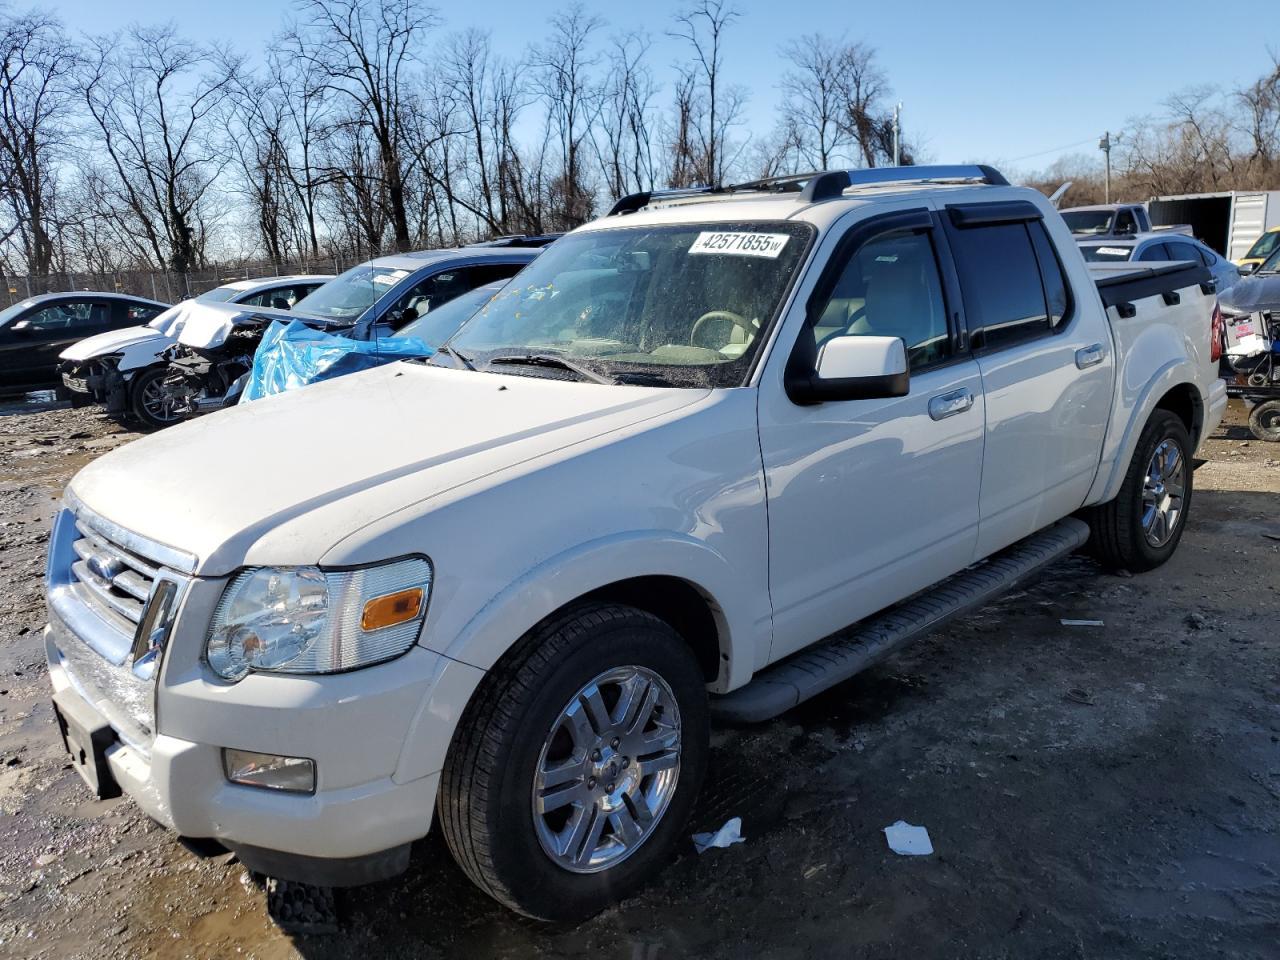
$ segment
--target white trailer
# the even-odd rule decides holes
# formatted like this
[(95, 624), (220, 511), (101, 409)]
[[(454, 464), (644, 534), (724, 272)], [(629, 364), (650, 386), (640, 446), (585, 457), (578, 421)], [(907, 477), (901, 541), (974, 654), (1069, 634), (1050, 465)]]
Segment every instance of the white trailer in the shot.
[(1152, 225), (1157, 227), (1178, 224), (1190, 224), (1193, 235), (1232, 261), (1241, 260), (1261, 234), (1271, 227), (1280, 226), (1280, 191), (1233, 191), (1154, 197), (1147, 204)]

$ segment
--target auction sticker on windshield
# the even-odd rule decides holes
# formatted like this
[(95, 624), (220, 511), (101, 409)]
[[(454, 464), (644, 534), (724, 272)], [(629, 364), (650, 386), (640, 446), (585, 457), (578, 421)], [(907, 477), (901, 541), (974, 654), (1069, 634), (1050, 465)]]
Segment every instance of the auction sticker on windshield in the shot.
[(790, 238), (788, 234), (754, 233), (750, 232), (701, 232), (689, 249), (689, 254), (723, 254), (771, 258), (777, 258)]

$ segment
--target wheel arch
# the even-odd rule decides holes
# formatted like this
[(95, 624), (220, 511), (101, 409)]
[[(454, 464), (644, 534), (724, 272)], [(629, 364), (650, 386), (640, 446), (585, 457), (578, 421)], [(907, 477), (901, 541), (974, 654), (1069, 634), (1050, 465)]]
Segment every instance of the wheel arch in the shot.
[(1206, 401), (1196, 383), (1192, 365), (1185, 359), (1176, 359), (1159, 368), (1148, 380), (1131, 409), (1113, 459), (1101, 470), (1086, 501), (1087, 505), (1108, 502), (1118, 494), (1144, 428), (1157, 409), (1168, 410), (1178, 416), (1187, 427), (1192, 441), (1192, 453), (1198, 448), (1205, 420)]

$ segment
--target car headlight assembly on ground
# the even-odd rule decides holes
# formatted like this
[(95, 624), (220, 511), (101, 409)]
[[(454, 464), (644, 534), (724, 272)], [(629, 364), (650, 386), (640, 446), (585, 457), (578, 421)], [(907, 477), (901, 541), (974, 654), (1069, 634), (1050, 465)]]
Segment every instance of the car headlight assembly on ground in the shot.
[(416, 642), (425, 616), (432, 578), (430, 562), (419, 556), (377, 565), (345, 570), (327, 570), (312, 566), (284, 568), (262, 567), (245, 569), (232, 580), (219, 603), (206, 642), (206, 660), (221, 678), (236, 682), (252, 671), (304, 674), (336, 673), (380, 663), (403, 654)]

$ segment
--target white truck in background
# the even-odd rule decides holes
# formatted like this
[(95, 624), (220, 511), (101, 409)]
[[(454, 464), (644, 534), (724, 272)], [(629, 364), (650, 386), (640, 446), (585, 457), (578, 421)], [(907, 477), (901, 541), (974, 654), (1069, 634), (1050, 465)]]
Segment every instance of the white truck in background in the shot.
[(811, 173), (715, 190), (633, 195), (552, 246), (427, 362), (401, 362), (185, 423), (106, 454), (73, 478), (50, 541), (46, 643), (57, 715), (75, 766), (100, 796), (122, 791), (175, 833), (220, 841), (254, 872), (329, 886), (384, 879), (406, 868), (411, 843), (437, 825), (466, 874), (512, 910), (551, 921), (582, 918), (620, 899), (669, 861), (707, 771), (709, 722), (751, 722), (779, 714), (1086, 543), (1106, 566), (1150, 571), (1176, 551), (1193, 501), (1192, 456), (1225, 410), (1208, 271), (1189, 264), (1086, 265), (1062, 219), (1045, 198), (979, 166)]

